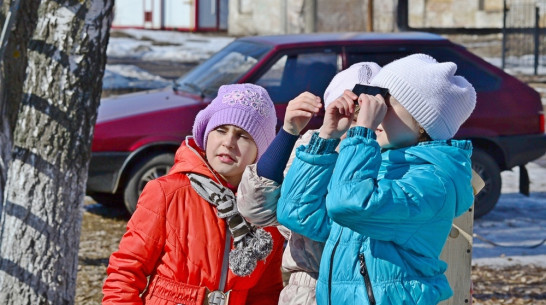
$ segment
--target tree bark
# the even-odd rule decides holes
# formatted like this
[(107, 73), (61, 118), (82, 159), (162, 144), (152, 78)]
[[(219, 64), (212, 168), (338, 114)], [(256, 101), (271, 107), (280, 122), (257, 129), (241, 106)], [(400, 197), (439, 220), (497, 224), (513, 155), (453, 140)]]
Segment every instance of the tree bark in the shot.
[(5, 26), (5, 22), (11, 8), (17, 7), (17, 9), (12, 11), (11, 17), (13, 28), (6, 28), (5, 33), (0, 60), (0, 176), (0, 216), (2, 210), (7, 172), (11, 159), (12, 139), (12, 135), (17, 117), (18, 111), (22, 96), (22, 92), (24, 77), (27, 65), (27, 45), (36, 25), (37, 19), (37, 12), (39, 1), (20, 1), (15, 0), (3, 2), (0, 11), (0, 25), (3, 31)]
[(28, 44), (28, 64), (18, 116), (13, 136), (12, 162), (8, 170), (4, 201), (0, 223), (0, 299), (5, 304), (73, 304), (75, 296), (79, 240), (81, 227), (82, 211), (93, 130), (102, 87), (102, 78), (106, 61), (106, 50), (112, 18), (113, 0), (94, 0), (44, 1), (39, 4), (37, 25)]

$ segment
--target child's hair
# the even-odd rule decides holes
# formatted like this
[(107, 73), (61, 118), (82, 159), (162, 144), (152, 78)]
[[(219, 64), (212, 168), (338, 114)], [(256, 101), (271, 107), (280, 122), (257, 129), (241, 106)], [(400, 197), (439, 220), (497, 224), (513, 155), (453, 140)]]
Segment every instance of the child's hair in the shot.
[(371, 85), (389, 89), (389, 93), (406, 109), (433, 140), (444, 140), (452, 138), (462, 124), (471, 115), (476, 103), (476, 93), (474, 88), (464, 77), (455, 75), (457, 65), (451, 62), (438, 63), (433, 57), (425, 54), (414, 54), (394, 61), (384, 66), (381, 70), (371, 81)]
[(196, 144), (200, 147), (205, 150), (208, 136), (210, 132), (219, 126), (224, 125), (234, 125), (244, 130), (250, 134), (257, 147), (258, 153), (258, 158), (263, 154), (275, 136), (275, 129), (277, 121), (274, 105), (266, 90), (262, 87), (257, 85), (245, 83), (241, 84), (224, 85), (220, 87), (216, 98), (204, 109), (199, 112), (195, 119), (193, 127), (193, 134)]
[(419, 136), (417, 140), (418, 143), (425, 142), (433, 140), (432, 139), (428, 133), (420, 126), (419, 125), (420, 130), (419, 131)]

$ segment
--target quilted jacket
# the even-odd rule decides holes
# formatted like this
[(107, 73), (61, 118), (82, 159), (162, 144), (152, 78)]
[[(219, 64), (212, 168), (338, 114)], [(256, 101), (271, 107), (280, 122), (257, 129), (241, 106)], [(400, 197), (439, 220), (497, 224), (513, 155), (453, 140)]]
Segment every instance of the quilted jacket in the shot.
[[(192, 139), (188, 138), (180, 147), (176, 153), (175, 164), (168, 174), (148, 183), (140, 197), (135, 212), (129, 221), (118, 250), (111, 255), (107, 271), (108, 275), (103, 287), (103, 304), (203, 304), (207, 291), (217, 290), (219, 286), (225, 248), (227, 225), (225, 221), (217, 217), (216, 208), (200, 197), (193, 189), (185, 173), (192, 172), (206, 176), (229, 187), (225, 181), (217, 179), (204, 160), (204, 152), (197, 147)], [(265, 229), (273, 235), (274, 249), (267, 259), (259, 262), (254, 272), (249, 277), (238, 277), (229, 270), (225, 291), (231, 290), (229, 305), (258, 304), (277, 304), (279, 294), (282, 288), (281, 266), (283, 238), (276, 228), (270, 227)]]
[(295, 159), (283, 183), (277, 209), (278, 221), (291, 230), (326, 243), (322, 257), (316, 291), (318, 304), (414, 304), (431, 305), (448, 298), (452, 293), (444, 273), (447, 265), (438, 258), (450, 231), (453, 219), (467, 210), (473, 203), (470, 156), (472, 147), (470, 141), (432, 141), (405, 148), (381, 152), (372, 131), (361, 127), (356, 127), (349, 130), (347, 139), (341, 143), (339, 155), (333, 151), (320, 151), (329, 146), (314, 135), (308, 147), (299, 147)]
[[(288, 241), (282, 259), (282, 269), (290, 274), (289, 283), (280, 294), (279, 305), (315, 305), (315, 287), (318, 276), (319, 266), (324, 243), (312, 240), (298, 233), (292, 232), (277, 222), (277, 202), (280, 196), (280, 185), (275, 181), (262, 177), (257, 174), (256, 164), (252, 164), (246, 168), (237, 193), (237, 202), (240, 213), (250, 222), (259, 226), (278, 226), (279, 230)], [(314, 130), (309, 130), (299, 138), (294, 147), (296, 148), (309, 142)], [(296, 154), (294, 148), (286, 166), (285, 173), (291, 165)]]
[[(316, 276), (319, 268), (320, 260), (324, 245), (323, 242), (314, 241), (302, 235), (290, 231), (284, 227), (279, 225), (276, 214), (277, 202), (280, 196), (280, 185), (272, 180), (259, 176), (256, 171), (256, 163), (246, 168), (237, 193), (237, 202), (240, 213), (250, 222), (259, 226), (271, 226), (278, 225), (280, 231), (288, 240), (287, 248), (284, 252), (282, 266), (283, 270), (290, 272), (306, 272)], [(295, 156), (295, 148), (308, 143), (312, 135), (316, 130), (309, 130), (295, 143), (294, 149), (286, 166), (285, 172), (289, 169)]]

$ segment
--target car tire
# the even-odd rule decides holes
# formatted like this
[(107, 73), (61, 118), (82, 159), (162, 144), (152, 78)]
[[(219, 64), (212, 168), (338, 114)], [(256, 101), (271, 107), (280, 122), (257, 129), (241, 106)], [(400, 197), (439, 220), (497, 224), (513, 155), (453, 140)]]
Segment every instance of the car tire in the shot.
[(174, 154), (170, 153), (159, 153), (161, 154), (156, 154), (140, 161), (134, 166), (129, 175), (127, 183), (124, 190), (124, 204), (130, 214), (134, 213), (139, 197), (143, 190), (147, 182), (160, 177), (168, 173), (174, 162)]
[(123, 198), (122, 196), (118, 194), (104, 193), (93, 193), (93, 194), (89, 196), (98, 203), (104, 206), (111, 207), (113, 207), (122, 206), (123, 202)]
[(471, 159), (472, 161), (472, 167), (485, 182), (485, 187), (475, 196), (474, 214), (474, 218), (479, 218), (490, 212), (495, 206), (500, 196), (502, 183), (499, 166), (493, 158), (489, 154), (482, 150), (477, 148), (474, 148)]

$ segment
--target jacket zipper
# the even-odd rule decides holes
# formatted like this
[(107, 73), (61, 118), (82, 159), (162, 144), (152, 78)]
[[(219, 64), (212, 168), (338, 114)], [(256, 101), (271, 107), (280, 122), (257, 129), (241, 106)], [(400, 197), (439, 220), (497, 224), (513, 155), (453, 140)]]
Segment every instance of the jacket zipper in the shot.
[(343, 228), (341, 228), (340, 233), (336, 242), (333, 248), (331, 257), (330, 258), (330, 265), (328, 283), (328, 292), (329, 304), (332, 304), (332, 281), (333, 265), (334, 257), (335, 253), (340, 241)]
[(359, 256), (360, 266), (360, 272), (363, 276), (369, 301), (370, 305), (375, 305), (376, 303), (375, 298), (373, 292), (371, 283), (367, 267), (364, 254), (360, 252)]

